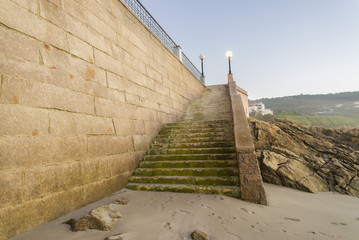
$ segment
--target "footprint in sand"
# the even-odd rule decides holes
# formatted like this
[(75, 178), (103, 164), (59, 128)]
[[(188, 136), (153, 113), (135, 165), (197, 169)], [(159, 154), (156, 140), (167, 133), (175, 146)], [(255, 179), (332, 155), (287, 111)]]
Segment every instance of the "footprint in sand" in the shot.
[(349, 224), (343, 223), (338, 222), (340, 223), (337, 222), (331, 222), (331, 224), (339, 226), (339, 225), (346, 226)]
[(359, 217), (355, 219), (357, 220), (358, 221), (359, 221)]
[(165, 222), (167, 223), (164, 223), (164, 228), (168, 229), (172, 229), (172, 227), (170, 223), (169, 222)]
[(284, 219), (296, 222), (302, 221), (301, 220), (297, 218), (293, 218), (285, 217)]
[(243, 208), (240, 209), (246, 213), (255, 214), (255, 212), (253, 211), (248, 211), (247, 209)]
[(281, 229), (283, 230), (279, 230), (282, 231), (280, 232), (287, 233), (287, 230)]

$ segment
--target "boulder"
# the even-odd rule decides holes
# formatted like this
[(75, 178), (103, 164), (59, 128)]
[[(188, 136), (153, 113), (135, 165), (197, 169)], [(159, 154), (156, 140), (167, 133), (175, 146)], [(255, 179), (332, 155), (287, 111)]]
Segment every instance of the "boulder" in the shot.
[(329, 129), (318, 127), (313, 127), (286, 120), (275, 120), (271, 122), (266, 122), (253, 119), (249, 119), (249, 123), (264, 181), (297, 189), (314, 193), (324, 191), (335, 191), (346, 194), (359, 197), (359, 129)]
[(72, 220), (71, 230), (74, 231), (85, 231), (88, 229), (95, 229), (105, 231), (111, 230), (114, 226), (117, 220), (117, 219), (121, 217), (121, 215), (119, 211), (119, 206), (118, 204), (110, 203), (110, 204), (102, 206), (93, 210), (88, 214), (77, 221), (73, 223), (73, 221)]

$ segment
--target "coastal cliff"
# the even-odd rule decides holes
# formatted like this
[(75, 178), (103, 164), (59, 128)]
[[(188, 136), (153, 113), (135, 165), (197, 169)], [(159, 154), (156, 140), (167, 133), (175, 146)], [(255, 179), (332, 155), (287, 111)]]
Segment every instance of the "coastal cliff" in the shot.
[(313, 193), (325, 191), (333, 191), (354, 196), (359, 197), (359, 129), (344, 130), (340, 129), (330, 129), (319, 127), (313, 127), (286, 120), (275, 120), (271, 122), (266, 122), (253, 119), (249, 119), (249, 123), (264, 181), (270, 183), (281, 185)]

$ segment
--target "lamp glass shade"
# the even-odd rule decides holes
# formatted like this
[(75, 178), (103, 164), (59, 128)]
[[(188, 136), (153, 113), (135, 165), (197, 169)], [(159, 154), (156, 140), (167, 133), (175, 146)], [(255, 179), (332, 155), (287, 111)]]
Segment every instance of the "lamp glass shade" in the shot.
[(231, 51), (227, 51), (226, 53), (226, 57), (230, 58), (231, 56), (232, 58), (233, 53)]
[(203, 60), (205, 59), (205, 55), (204, 54), (200, 54), (199, 57), (202, 61)]

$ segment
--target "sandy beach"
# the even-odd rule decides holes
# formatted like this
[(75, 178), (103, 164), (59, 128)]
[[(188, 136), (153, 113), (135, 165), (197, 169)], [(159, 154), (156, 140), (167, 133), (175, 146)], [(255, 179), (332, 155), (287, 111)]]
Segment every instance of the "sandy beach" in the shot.
[[(13, 240), (73, 240), (102, 240), (106, 237), (121, 233), (124, 240), (188, 240), (191, 232), (196, 229), (206, 232), (211, 240), (218, 240), (293, 239), (340, 239), (357, 240), (359, 235), (359, 198), (352, 197), (331, 192), (312, 194), (270, 184), (265, 184), (265, 188), (269, 202), (269, 206), (261, 206), (225, 196), (159, 192), (143, 192), (124, 189), (102, 200), (72, 212), (49, 223), (13, 238)], [(108, 203), (120, 197), (128, 199), (128, 204), (121, 206), (122, 217), (118, 221), (114, 229), (110, 231), (89, 230), (84, 232), (70, 232), (70, 226), (61, 223), (71, 218), (78, 219), (94, 208)]]

